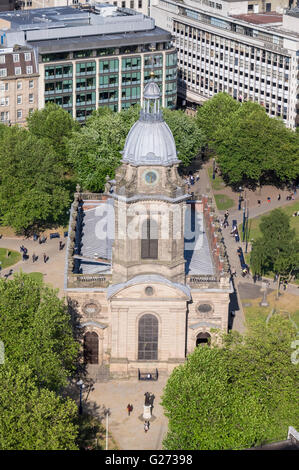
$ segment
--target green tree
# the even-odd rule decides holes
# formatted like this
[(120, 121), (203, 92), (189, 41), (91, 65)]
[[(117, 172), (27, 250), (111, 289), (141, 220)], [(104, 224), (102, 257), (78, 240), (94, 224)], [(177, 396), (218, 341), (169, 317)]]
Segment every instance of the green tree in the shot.
[(30, 134), (40, 139), (46, 139), (53, 148), (57, 155), (60, 159), (61, 163), (66, 164), (66, 147), (67, 141), (71, 136), (73, 131), (78, 131), (80, 127), (78, 122), (74, 120), (70, 114), (59, 106), (53, 103), (49, 103), (41, 110), (35, 110), (27, 119), (27, 123)]
[(1, 224), (11, 226), (17, 231), (26, 231), (37, 225), (41, 225), (47, 222), (55, 223), (61, 220), (70, 204), (70, 195), (65, 183), (63, 166), (48, 139), (42, 139), (30, 134), (26, 129), (20, 129), (16, 127), (6, 128), (1, 140), (0, 153), (0, 192)]
[(222, 129), (228, 127), (233, 114), (241, 107), (241, 104), (226, 93), (220, 92), (207, 101), (200, 107), (198, 109), (196, 117), (197, 124), (206, 137), (210, 149), (215, 149), (215, 145), (219, 139), (218, 134), (222, 135)]
[[(120, 163), (121, 155), (125, 142), (127, 136), (131, 127), (138, 118), (139, 111), (139, 107), (134, 107), (116, 114), (108, 108), (101, 108), (88, 119), (85, 127), (81, 128), (79, 132), (74, 133), (68, 144), (69, 163), (73, 166), (76, 177), (83, 188), (93, 191), (99, 191), (103, 189), (105, 182), (106, 174), (113, 178), (115, 170)], [(193, 157), (197, 156), (201, 148), (205, 143), (205, 139), (202, 133), (197, 127), (194, 119), (186, 115), (181, 111), (177, 111), (163, 110), (166, 121), (173, 133), (179, 155), (178, 156), (184, 165), (188, 165)]]
[(283, 122), (277, 119), (270, 118), (263, 107), (250, 101), (244, 103), (232, 114), (230, 118), (218, 133), (218, 139), (215, 143), (215, 150), (217, 154), (217, 158), (223, 177), (230, 185), (237, 186), (244, 184), (260, 184), (264, 182), (288, 182), (297, 178), (299, 170), (299, 155), (298, 136), (290, 130), (285, 128)]
[(275, 209), (267, 216), (262, 217), (260, 227), (262, 236), (253, 242), (250, 258), (251, 268), (254, 274), (265, 274), (274, 273), (279, 276), (278, 283), (278, 291), (281, 278), (289, 280), (292, 275), (296, 275), (299, 269), (299, 241), (296, 237), (295, 230), (290, 228), (290, 217), (280, 209)]
[(0, 337), (5, 347), (5, 356), (11, 364), (17, 366), (25, 363), (32, 371), (39, 387), (46, 387), (51, 390), (58, 391), (66, 385), (68, 377), (73, 373), (78, 352), (78, 345), (73, 336), (69, 315), (63, 301), (58, 298), (55, 291), (39, 282), (34, 281), (27, 275), (16, 275), (13, 280), (6, 281), (0, 278)]
[(286, 438), (288, 425), (299, 426), (299, 415), (296, 399), (296, 392), (298, 385), (298, 367), (291, 362), (291, 344), (297, 334), (291, 323), (280, 317), (273, 317), (268, 325), (259, 323), (244, 336), (229, 335), (225, 337), (223, 348), (200, 347), (190, 354), (185, 364), (174, 369), (166, 385), (162, 399), (164, 411), (169, 420), (168, 432), (164, 441), (164, 448), (171, 450), (212, 450), (248, 448), (262, 443)]
[(0, 380), (1, 384), (0, 393), (0, 450), (77, 450), (76, 440), (78, 434), (77, 417), (77, 407), (74, 401), (68, 398), (64, 399), (58, 396), (52, 391), (39, 387), (28, 365), (23, 364), (13, 365), (7, 360), (4, 365), (0, 365)]

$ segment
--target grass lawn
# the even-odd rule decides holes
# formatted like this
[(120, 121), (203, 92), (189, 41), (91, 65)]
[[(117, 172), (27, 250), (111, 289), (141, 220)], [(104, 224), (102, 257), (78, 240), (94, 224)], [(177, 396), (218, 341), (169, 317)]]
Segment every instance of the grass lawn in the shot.
[[(299, 201), (297, 201), (292, 204), (288, 206), (282, 208), (282, 211), (288, 215), (291, 216), (290, 222), (291, 228), (294, 228), (296, 232), (297, 236), (299, 236), (299, 217), (291, 217), (294, 212), (299, 210)], [(261, 236), (261, 231), (260, 233), (259, 225), (261, 221), (261, 217), (265, 216), (270, 214), (270, 212), (266, 214), (257, 218), (249, 219), (249, 228), (250, 230), (248, 240), (255, 240)], [(239, 233), (243, 234), (242, 233), (242, 224), (240, 224), (239, 227)]]
[(221, 177), (216, 174), (215, 177), (214, 181), (213, 178), (213, 168), (211, 167), (208, 168), (208, 173), (213, 190), (220, 190), (224, 188), (226, 186), (225, 183)]
[[(17, 263), (17, 262), (21, 260), (21, 254), (18, 252), (4, 248), (0, 248), (0, 258), (2, 270), (13, 265)], [(7, 253), (9, 253), (9, 255), (7, 258)]]
[[(292, 217), (292, 215), (294, 212), (299, 210), (299, 201), (297, 201), (292, 204), (288, 206), (282, 208), (282, 211), (291, 217), (290, 221), (291, 228), (295, 229), (297, 237), (299, 237), (299, 217)], [(257, 218), (249, 219), (249, 231), (248, 242), (255, 240), (261, 236), (261, 232), (259, 228), (259, 225), (261, 221), (261, 217), (269, 214), (270, 212), (266, 214)], [(250, 255), (249, 253), (244, 255), (246, 262), (250, 267)], [(240, 236), (241, 241), (243, 236), (242, 229), (242, 224), (240, 224), (238, 228)], [(299, 284), (299, 278), (291, 282), (295, 284)], [(269, 273), (267, 276), (271, 278), (275, 277), (273, 273)]]
[[(258, 304), (261, 302), (262, 296), (257, 299), (244, 300), (242, 301), (245, 317), (246, 324), (249, 328), (258, 320), (262, 320), (266, 321), (267, 317), (274, 308), (277, 313), (278, 311), (282, 315), (288, 316), (289, 313), (291, 318), (296, 324), (299, 332), (299, 319), (298, 300), (298, 296), (285, 292), (281, 293), (278, 300), (276, 300), (276, 290), (267, 295), (267, 300), (269, 304), (269, 307), (262, 307)], [(244, 304), (249, 303), (252, 305), (249, 307), (245, 307)]]
[(214, 196), (218, 210), (226, 210), (233, 207), (235, 203), (234, 202), (234, 201), (224, 194), (215, 194)]

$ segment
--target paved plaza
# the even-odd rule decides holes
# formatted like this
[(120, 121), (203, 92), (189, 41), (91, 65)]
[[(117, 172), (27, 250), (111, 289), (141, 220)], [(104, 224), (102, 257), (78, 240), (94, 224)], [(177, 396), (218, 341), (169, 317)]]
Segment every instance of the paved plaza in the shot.
[[(22, 260), (10, 267), (2, 270), (0, 274), (2, 277), (12, 269), (14, 273), (22, 271), (25, 273), (38, 272), (42, 273), (43, 275), (44, 282), (54, 287), (59, 289), (59, 296), (62, 297), (64, 296), (63, 288), (64, 284), (65, 249), (59, 251), (59, 239), (65, 244), (66, 240), (62, 238), (47, 239), (45, 243), (41, 244), (37, 241), (30, 239), (18, 237), (12, 238), (6, 238), (2, 237), (0, 240), (0, 248), (6, 248), (20, 252), (20, 246), (23, 245), (28, 249), (29, 258), (25, 261)], [(43, 256), (44, 252), (49, 258), (48, 261), (44, 264)], [(33, 252), (39, 259), (33, 263), (32, 258)]]
[[(98, 407), (110, 408), (111, 414), (109, 420), (109, 429), (118, 448), (125, 450), (162, 450), (162, 441), (167, 431), (167, 420), (163, 413), (163, 409), (160, 403), (162, 392), (166, 382), (166, 377), (159, 377), (158, 381), (139, 381), (136, 379), (114, 381), (110, 381), (103, 383), (95, 383), (93, 391), (87, 396), (87, 407), (93, 409), (95, 402)], [(154, 405), (152, 411), (152, 417), (150, 421), (150, 428), (146, 434), (144, 430), (143, 407), (146, 391), (155, 395)], [(133, 405), (133, 410), (130, 416), (128, 416), (127, 407), (129, 403)]]

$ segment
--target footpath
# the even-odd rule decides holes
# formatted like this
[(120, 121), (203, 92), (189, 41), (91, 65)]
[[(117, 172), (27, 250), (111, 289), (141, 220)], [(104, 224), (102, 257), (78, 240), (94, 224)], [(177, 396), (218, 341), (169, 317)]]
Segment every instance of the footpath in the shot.
[[(241, 275), (241, 269), (239, 257), (237, 253), (238, 246), (241, 246), (244, 254), (245, 250), (245, 242), (242, 242), (242, 237), (238, 243), (231, 234), (232, 226), (232, 220), (236, 220), (238, 225), (242, 224), (243, 218), (243, 208), (240, 210), (236, 209), (228, 211), (229, 215), (228, 220), (230, 226), (222, 229), (223, 238), (225, 243), (230, 266), (232, 271), (236, 270), (237, 275), (234, 277), (233, 282), (235, 289), (235, 299), (232, 298), (231, 310), (234, 310), (235, 314), (234, 320), (232, 325), (232, 329), (243, 333), (245, 329), (245, 321), (240, 294), (239, 284), (242, 284), (242, 298), (246, 297), (246, 286), (248, 286), (248, 297), (250, 297), (250, 286), (262, 287), (262, 281), (256, 281), (255, 284), (250, 274), (244, 278)], [(249, 218), (254, 218), (265, 214), (276, 208), (280, 208), (294, 203), (294, 199), (289, 201), (284, 197), (279, 200), (276, 198), (271, 197), (271, 201), (269, 204), (266, 199), (260, 205), (256, 204), (255, 206), (249, 208)], [(213, 197), (213, 192), (209, 176), (205, 167), (198, 172), (199, 180), (194, 186), (194, 190), (200, 194), (206, 194), (210, 197)], [(288, 284), (287, 291), (292, 294), (299, 295), (299, 286), (292, 284)], [(270, 282), (270, 288), (276, 290), (277, 284), (271, 279), (263, 279)], [(224, 211), (217, 210), (220, 220), (223, 219)], [(299, 200), (298, 191), (295, 197), (295, 201)]]
[[(65, 256), (65, 247), (61, 250), (59, 250), (59, 239), (65, 244), (67, 239), (60, 238), (48, 239), (45, 243), (39, 244), (39, 242), (31, 239), (18, 237), (12, 238), (6, 238), (2, 237), (0, 240), (0, 248), (7, 248), (15, 251), (20, 252), (20, 246), (23, 245), (28, 249), (28, 259), (24, 261), (22, 260), (10, 267), (1, 270), (0, 275), (2, 278), (12, 270), (12, 274), (9, 278), (14, 274), (21, 271), (25, 273), (39, 272), (43, 274), (44, 281), (54, 287), (59, 289), (59, 297), (63, 296)], [(43, 256), (44, 252), (49, 258), (48, 261), (44, 264)], [(33, 262), (32, 257), (33, 253), (38, 257), (37, 261)]]

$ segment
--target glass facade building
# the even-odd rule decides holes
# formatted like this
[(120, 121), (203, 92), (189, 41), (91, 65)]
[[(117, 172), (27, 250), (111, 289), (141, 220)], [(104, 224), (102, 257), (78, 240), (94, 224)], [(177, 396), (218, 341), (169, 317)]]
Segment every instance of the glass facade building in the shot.
[(152, 44), (132, 45), (125, 47), (114, 47), (57, 53), (45, 54), (40, 53), (39, 60), (40, 76), (44, 77), (40, 92), (40, 107), (52, 102), (61, 106), (81, 123), (100, 106), (105, 106), (114, 111), (120, 111), (136, 104), (142, 103), (142, 91), (145, 85), (151, 78), (151, 70), (162, 92), (161, 106), (172, 109), (176, 107), (177, 85), (177, 52), (171, 45), (170, 41), (156, 42), (153, 48)]

